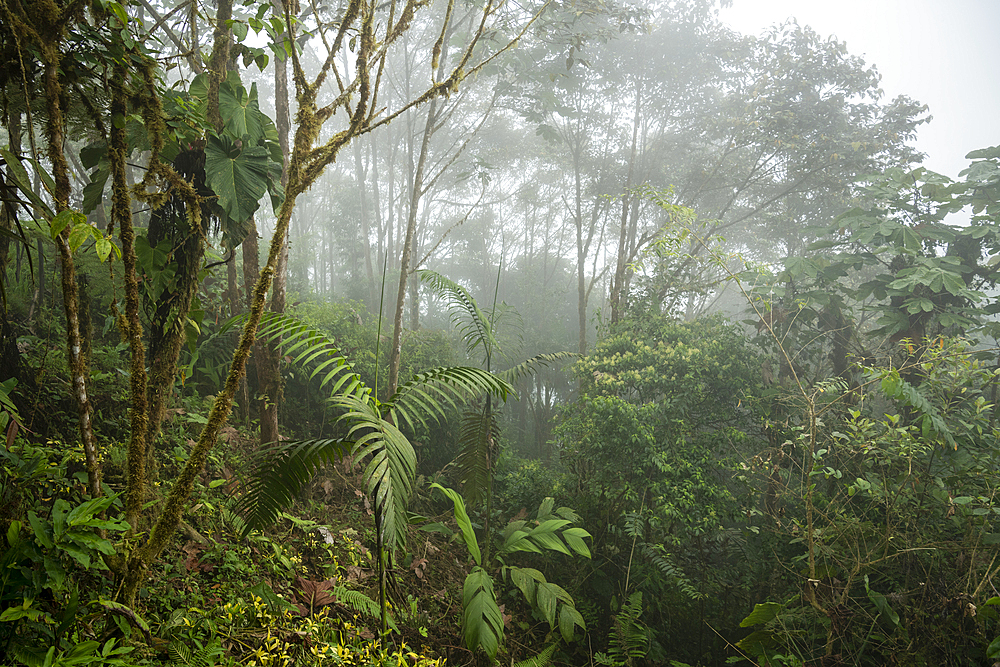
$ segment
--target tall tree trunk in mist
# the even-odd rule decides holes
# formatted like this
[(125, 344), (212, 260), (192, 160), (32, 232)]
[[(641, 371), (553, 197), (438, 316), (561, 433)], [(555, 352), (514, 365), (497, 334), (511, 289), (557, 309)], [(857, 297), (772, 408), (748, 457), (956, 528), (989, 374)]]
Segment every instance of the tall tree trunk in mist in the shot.
[(417, 212), (423, 187), (423, 177), (430, 140), (433, 133), (437, 117), (438, 97), (430, 102), (421, 142), (421, 146), (413, 179), (405, 236), (403, 243), (393, 325), (393, 335), (389, 363), (389, 382), (386, 395), (392, 395), (398, 386), (401, 352), (404, 305), (417, 223)]
[[(640, 96), (640, 85), (637, 77), (635, 85), (635, 111), (634, 115), (629, 163), (625, 187), (623, 192), (616, 266), (611, 284), (610, 303), (610, 323), (614, 324), (620, 321), (627, 307), (627, 282), (628, 264), (630, 260), (629, 225), (629, 215), (630, 205), (635, 196), (631, 191), (633, 187), (633, 179), (637, 149), (637, 143), (640, 118), (641, 101)], [(634, 240), (634, 230), (631, 235)]]
[[(279, 351), (274, 343), (267, 342), (258, 364), (260, 392), (263, 397), (260, 415), (260, 442), (262, 446), (279, 441), (278, 414), (283, 398)], [(286, 60), (277, 58), (275, 62), (275, 83), (276, 127), (282, 152), (283, 168), (281, 181), (283, 188), (288, 181), (289, 145), (288, 137), (290, 128), (287, 65)], [(281, 247), (271, 289), (270, 311), (283, 314), (286, 303), (288, 252), (288, 236), (286, 232), (281, 240)], [(275, 11), (283, 15), (284, 9), (282, 0), (273, 0)], [(297, 2), (291, 0), (290, 10), (293, 15), (298, 13)], [(278, 41), (286, 39), (283, 34)]]

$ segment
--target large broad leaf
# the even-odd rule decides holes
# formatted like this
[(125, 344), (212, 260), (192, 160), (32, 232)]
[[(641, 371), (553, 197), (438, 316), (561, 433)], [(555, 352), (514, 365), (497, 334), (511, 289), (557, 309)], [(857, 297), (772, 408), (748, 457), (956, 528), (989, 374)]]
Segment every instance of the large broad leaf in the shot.
[(206, 160), (206, 184), (216, 193), (218, 206), (234, 221), (247, 221), (259, 207), (259, 201), (267, 191), (269, 162), (267, 150), (261, 146), (250, 145), (240, 140), (234, 140), (226, 135), (220, 136), (210, 135), (205, 148)]
[(234, 138), (239, 139), (248, 136), (250, 144), (258, 145), (265, 136), (265, 125), (271, 122), (259, 109), (256, 85), (254, 83), (249, 94), (240, 82), (237, 75), (234, 80), (232, 73), (229, 79), (220, 86), (219, 93), (219, 109), (223, 122), (224, 132)]

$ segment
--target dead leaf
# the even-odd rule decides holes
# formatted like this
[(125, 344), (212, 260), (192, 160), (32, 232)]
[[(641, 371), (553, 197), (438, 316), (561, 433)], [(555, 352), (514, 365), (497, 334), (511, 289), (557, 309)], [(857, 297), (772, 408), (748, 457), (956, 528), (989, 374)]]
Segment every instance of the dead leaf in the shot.
[(354, 583), (363, 581), (373, 576), (372, 572), (358, 566), (349, 565), (345, 567), (346, 573), (346, 578), (349, 583)]
[(335, 596), (330, 593), (334, 586), (333, 580), (317, 581), (312, 581), (297, 577), (295, 582), (302, 594), (300, 598), (312, 608), (320, 607), (331, 604), (336, 601)]

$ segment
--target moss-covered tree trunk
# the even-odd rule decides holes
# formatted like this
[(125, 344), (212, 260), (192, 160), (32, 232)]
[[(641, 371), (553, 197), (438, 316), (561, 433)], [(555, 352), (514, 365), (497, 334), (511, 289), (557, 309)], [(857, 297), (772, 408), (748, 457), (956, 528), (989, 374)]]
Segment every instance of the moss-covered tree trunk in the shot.
[[(147, 450), (146, 445), (148, 418), (147, 377), (142, 325), (139, 316), (139, 295), (135, 239), (126, 171), (127, 141), (125, 126), (112, 125), (110, 135), (109, 158), (112, 180), (112, 222), (118, 229), (124, 267), (125, 311), (121, 326), (123, 336), (128, 343), (131, 357), (129, 385), (130, 397), (130, 434), (127, 453), (128, 473), (126, 496), (126, 520), (134, 530), (138, 526), (141, 510), (145, 499)], [(110, 84), (112, 96), (110, 112), (126, 117), (128, 113), (126, 85), (127, 72), (120, 61), (113, 69)]]
[[(265, 343), (258, 364), (260, 391), (264, 398), (260, 415), (260, 445), (277, 442), (280, 438), (278, 421), (279, 407), (283, 402), (283, 385), (280, 373), (280, 355), (275, 343)], [(282, 185), (286, 187), (288, 178), (290, 116), (289, 112), (287, 60), (275, 59), (275, 82), (276, 128), (283, 159)], [(288, 239), (287, 232), (282, 240), (271, 293), (270, 311), (277, 313), (284, 313), (287, 291)], [(283, 14), (284, 8), (281, 0), (273, 0), (274, 10)], [(290, 11), (297, 14), (297, 8), (293, 6)], [(284, 33), (279, 39), (285, 39)]]
[[(43, 61), (43, 78), (47, 116), (45, 127), (48, 154), (55, 188), (53, 193), (56, 215), (70, 211), (69, 198), (71, 190), (68, 165), (63, 149), (65, 141), (65, 122), (63, 110), (63, 92), (60, 80), (61, 45), (64, 41), (65, 26), (70, 17), (60, 11), (42, 12), (32, 18), (37, 21), (37, 32), (31, 25), (27, 17), (19, 17), (21, 25), (13, 26), (15, 30), (25, 29), (32, 36)], [(87, 384), (89, 372), (86, 357), (87, 344), (81, 334), (78, 287), (75, 264), (69, 241), (71, 225), (67, 224), (55, 239), (60, 256), (61, 283), (67, 332), (67, 351), (73, 396), (76, 404), (79, 430), (84, 451), (88, 476), (88, 491), (95, 498), (101, 494), (101, 480)]]

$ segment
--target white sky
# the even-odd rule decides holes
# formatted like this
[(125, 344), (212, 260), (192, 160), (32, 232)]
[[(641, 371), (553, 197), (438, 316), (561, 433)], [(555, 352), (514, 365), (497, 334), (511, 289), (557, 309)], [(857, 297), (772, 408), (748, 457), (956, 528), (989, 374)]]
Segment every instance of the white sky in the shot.
[(1000, 144), (1000, 0), (733, 0), (733, 7), (720, 11), (721, 20), (742, 33), (758, 34), (767, 27), (793, 17), (802, 25), (809, 25), (822, 36), (834, 35), (847, 44), (848, 51), (877, 66), (887, 101), (902, 93), (928, 105), (934, 120), (918, 128), (917, 148), (928, 155), (924, 165), (957, 180), (959, 172), (969, 164), (964, 155), (973, 150)]

